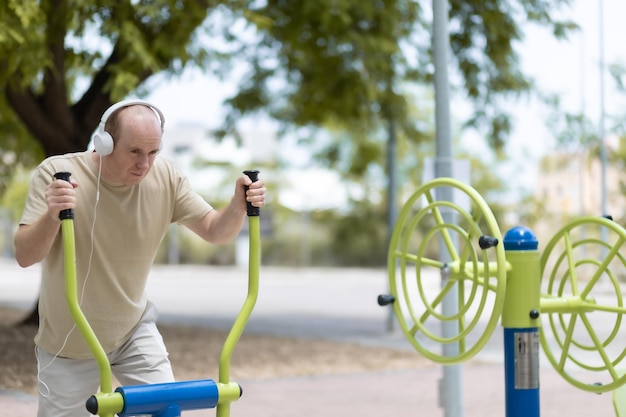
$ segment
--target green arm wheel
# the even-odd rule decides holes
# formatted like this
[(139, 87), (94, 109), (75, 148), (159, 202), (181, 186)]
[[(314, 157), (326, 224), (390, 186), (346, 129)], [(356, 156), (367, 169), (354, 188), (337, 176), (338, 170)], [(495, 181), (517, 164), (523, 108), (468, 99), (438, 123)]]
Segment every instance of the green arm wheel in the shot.
[[(502, 239), (495, 217), (482, 197), (472, 188), (452, 178), (439, 178), (421, 186), (403, 206), (392, 234), (388, 255), (388, 270), (391, 294), (395, 299), (393, 306), (396, 317), (406, 337), (418, 351), (431, 360), (443, 364), (459, 363), (472, 357), (487, 343), (496, 326), (502, 311), (505, 293), (507, 265), (503, 245), (498, 244)], [(448, 201), (437, 200), (437, 196), (450, 191), (468, 203), (466, 209)], [(456, 306), (454, 314), (448, 314), (441, 308), (445, 298), (456, 293), (455, 299), (448, 301)], [(453, 344), (458, 347), (458, 355), (441, 354), (444, 344)], [(455, 335), (443, 334), (442, 327), (451, 325)], [(491, 245), (478, 245), (485, 237), (491, 237)], [(450, 259), (446, 263), (439, 259)]]
[(626, 278), (626, 259), (623, 254), (626, 232), (620, 225), (608, 219), (599, 217), (582, 217), (562, 228), (548, 244), (541, 257), (542, 285), (541, 309), (542, 317), (541, 345), (550, 363), (569, 383), (583, 390), (598, 393), (612, 391), (626, 382), (624, 373), (626, 350), (626, 338), (620, 330), (623, 315), (626, 311), (620, 285)]

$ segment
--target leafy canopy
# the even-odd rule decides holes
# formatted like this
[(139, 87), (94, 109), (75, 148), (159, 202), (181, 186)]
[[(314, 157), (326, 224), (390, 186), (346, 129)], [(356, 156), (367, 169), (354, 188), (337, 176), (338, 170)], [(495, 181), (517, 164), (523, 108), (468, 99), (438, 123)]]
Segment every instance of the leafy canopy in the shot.
[[(430, 83), (434, 75), (431, 60), (431, 12), (423, 3), (410, 0), (298, 0), (184, 0), (8, 0), (0, 3), (0, 103), (1, 151), (14, 156), (0, 162), (3, 166), (30, 162), (46, 155), (85, 149), (104, 109), (131, 93), (143, 95), (150, 79), (159, 73), (174, 77), (192, 64), (216, 76), (228, 74), (236, 62), (247, 69), (237, 92), (227, 102), (230, 112), (223, 125), (223, 133), (235, 131), (237, 122), (243, 115), (263, 111), (287, 126), (324, 126), (337, 123), (363, 133), (391, 118), (409, 137), (419, 136), (419, 128), (409, 117), (407, 99), (398, 85), (417, 82)], [(450, 26), (451, 56), (461, 80), (460, 86), (477, 106), (471, 125), (484, 128), (491, 143), (496, 147), (502, 144), (511, 125), (498, 105), (498, 96), (528, 90), (532, 84), (519, 70), (514, 44), (522, 38), (521, 24), (531, 21), (551, 28), (556, 36), (562, 36), (575, 25), (553, 19), (554, 11), (571, 0), (518, 1), (482, 0), (450, 0)], [(31, 152), (37, 143), (41, 153)], [(359, 140), (368, 141), (365, 133)]]

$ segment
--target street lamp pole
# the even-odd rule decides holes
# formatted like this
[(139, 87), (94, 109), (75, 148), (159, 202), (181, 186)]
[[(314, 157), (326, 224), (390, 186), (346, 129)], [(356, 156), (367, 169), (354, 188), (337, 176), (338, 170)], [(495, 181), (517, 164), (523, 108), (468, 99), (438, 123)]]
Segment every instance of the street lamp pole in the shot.
[[(448, 28), (449, 12), (449, 4), (447, 0), (433, 0), (433, 48), (435, 72), (434, 77), (435, 88), (436, 150), (435, 177), (453, 177), (453, 149), (451, 135), (448, 68), (449, 32)], [(443, 407), (445, 417), (463, 417), (462, 400), (462, 368), (460, 364), (454, 365), (444, 365), (442, 378), (439, 391), (440, 403)], [(454, 286), (442, 301), (442, 312), (445, 316), (452, 317), (458, 312), (457, 300), (458, 296), (458, 287)], [(452, 337), (459, 333), (458, 324), (454, 321), (442, 323), (442, 331), (443, 337)], [(452, 357), (457, 356), (460, 348), (458, 342), (443, 345), (443, 355)], [(453, 201), (452, 189), (444, 187), (436, 196), (437, 200), (446, 201)], [(450, 261), (450, 254), (446, 254), (442, 243), (440, 257), (443, 265)], [(452, 213), (444, 212), (442, 216), (445, 222), (453, 224), (455, 220)]]
[[(605, 136), (606, 136), (604, 123), (605, 119), (605, 68), (604, 45), (604, 0), (599, 0), (599, 75), (600, 113), (599, 128), (601, 161), (601, 215), (608, 215), (607, 202), (606, 168), (607, 162), (607, 153), (605, 141)], [(602, 228), (603, 238), (605, 237), (606, 230)]]

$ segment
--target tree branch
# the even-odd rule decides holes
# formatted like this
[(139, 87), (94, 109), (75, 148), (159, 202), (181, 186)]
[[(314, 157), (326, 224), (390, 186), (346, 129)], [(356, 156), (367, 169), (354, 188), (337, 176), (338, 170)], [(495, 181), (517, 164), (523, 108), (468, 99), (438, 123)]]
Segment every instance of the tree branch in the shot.
[(76, 150), (72, 145), (67, 136), (57, 129), (55, 124), (51, 123), (50, 119), (42, 110), (37, 99), (30, 89), (17, 90), (11, 85), (7, 85), (5, 92), (5, 96), (9, 104), (31, 133), (35, 137), (40, 141), (47, 155), (54, 155), (68, 152), (68, 150)]
[(68, 12), (66, 0), (50, 0), (47, 14), (49, 19), (46, 28), (46, 40), (47, 48), (51, 57), (52, 67), (45, 67), (43, 80), (44, 92), (41, 98), (41, 104), (43, 112), (48, 119), (52, 120), (57, 130), (63, 132), (63, 136), (69, 137), (73, 134), (74, 128), (74, 122), (70, 111), (67, 104), (67, 89), (65, 79), (65, 43), (67, 12)]

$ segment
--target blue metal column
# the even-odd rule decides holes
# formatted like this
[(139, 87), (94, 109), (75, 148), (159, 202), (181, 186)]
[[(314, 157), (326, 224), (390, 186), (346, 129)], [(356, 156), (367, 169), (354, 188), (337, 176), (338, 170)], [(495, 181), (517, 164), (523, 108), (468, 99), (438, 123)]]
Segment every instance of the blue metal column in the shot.
[(508, 273), (504, 307), (502, 317), (502, 325), (504, 329), (505, 386), (506, 417), (540, 417), (539, 384), (539, 351), (540, 279), (540, 258), (537, 239), (530, 229), (523, 227), (516, 227), (509, 230), (504, 237), (504, 245), (507, 261), (512, 265)]

